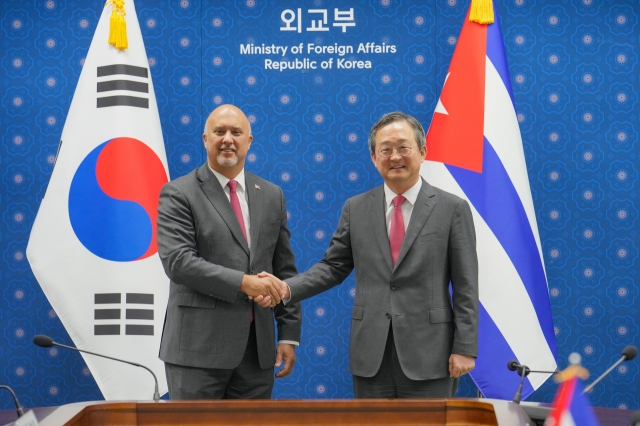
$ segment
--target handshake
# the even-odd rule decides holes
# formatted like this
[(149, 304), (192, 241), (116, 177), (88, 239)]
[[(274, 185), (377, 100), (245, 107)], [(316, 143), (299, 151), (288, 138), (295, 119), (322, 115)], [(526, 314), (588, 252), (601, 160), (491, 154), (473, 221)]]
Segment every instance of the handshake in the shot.
[(246, 294), (252, 300), (264, 307), (274, 307), (283, 299), (290, 299), (290, 293), (288, 285), (273, 275), (266, 272), (262, 272), (257, 275), (244, 275), (241, 283), (240, 290)]

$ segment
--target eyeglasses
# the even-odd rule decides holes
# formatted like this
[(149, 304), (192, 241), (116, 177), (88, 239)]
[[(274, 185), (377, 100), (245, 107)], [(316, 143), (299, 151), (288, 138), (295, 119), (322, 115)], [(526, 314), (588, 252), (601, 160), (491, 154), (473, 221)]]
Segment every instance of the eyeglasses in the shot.
[(412, 150), (413, 146), (405, 145), (401, 145), (397, 147), (386, 146), (382, 146), (378, 151), (379, 156), (382, 158), (390, 158), (395, 150), (400, 156), (404, 157), (410, 155)]

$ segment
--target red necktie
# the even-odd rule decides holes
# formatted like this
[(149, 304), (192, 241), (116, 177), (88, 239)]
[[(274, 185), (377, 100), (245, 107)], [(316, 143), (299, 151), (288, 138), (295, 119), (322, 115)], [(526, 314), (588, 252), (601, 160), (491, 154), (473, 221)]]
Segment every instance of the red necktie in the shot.
[(398, 195), (393, 199), (394, 209), (390, 227), (389, 241), (393, 266), (395, 267), (396, 263), (405, 234), (404, 218), (403, 217), (401, 207), (406, 199), (405, 197)]
[[(239, 223), (244, 236), (246, 241), (247, 239), (246, 229), (245, 227), (244, 220), (238, 196), (236, 190), (238, 182), (234, 180), (229, 180), (227, 185), (230, 189), (230, 202), (233, 210)], [(254, 307), (252, 302), (252, 312), (250, 322), (254, 322)]]
[(237, 194), (236, 190), (238, 182), (234, 180), (229, 180), (227, 185), (230, 189), (230, 203), (238, 221), (246, 241), (247, 241), (247, 236), (244, 221), (243, 215), (240, 204)]

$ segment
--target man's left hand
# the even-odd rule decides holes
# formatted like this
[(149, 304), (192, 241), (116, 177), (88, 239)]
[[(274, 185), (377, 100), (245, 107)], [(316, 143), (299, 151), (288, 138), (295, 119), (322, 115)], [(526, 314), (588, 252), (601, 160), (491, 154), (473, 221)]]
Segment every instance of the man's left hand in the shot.
[(296, 359), (295, 346), (290, 344), (282, 343), (277, 345), (277, 349), (275, 367), (280, 367), (284, 360), (284, 367), (279, 371), (275, 375), (276, 378), (283, 378), (287, 376), (292, 372)]
[(454, 378), (458, 378), (463, 375), (468, 373), (474, 369), (475, 365), (475, 358), (471, 356), (467, 355), (457, 354), (451, 354), (449, 361), (449, 371), (450, 377)]

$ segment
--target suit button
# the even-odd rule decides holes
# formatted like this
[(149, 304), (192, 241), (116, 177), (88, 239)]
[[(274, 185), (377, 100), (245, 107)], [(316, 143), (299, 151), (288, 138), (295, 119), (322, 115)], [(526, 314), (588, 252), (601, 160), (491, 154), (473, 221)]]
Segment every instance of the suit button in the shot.
[(394, 285), (392, 285), (391, 288), (391, 290), (396, 290), (396, 286)]
[(391, 319), (391, 314), (390, 313), (386, 313), (386, 317), (387, 319)]

